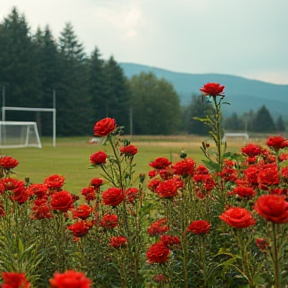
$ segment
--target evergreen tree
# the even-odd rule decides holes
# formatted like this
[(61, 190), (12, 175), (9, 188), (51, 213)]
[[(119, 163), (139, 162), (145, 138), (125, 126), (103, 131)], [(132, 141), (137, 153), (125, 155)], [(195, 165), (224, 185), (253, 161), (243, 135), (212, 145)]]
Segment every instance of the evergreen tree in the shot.
[(274, 122), (269, 111), (264, 104), (257, 112), (253, 121), (252, 131), (255, 132), (264, 132), (262, 133), (269, 132), (275, 132), (276, 129), (275, 126)]
[(245, 124), (242, 119), (239, 118), (236, 112), (233, 112), (231, 116), (225, 118), (224, 122), (224, 126), (225, 130), (234, 131), (244, 131), (245, 129)]
[(185, 109), (184, 116), (184, 121), (186, 124), (186, 129), (185, 129), (189, 134), (208, 135), (208, 133), (210, 129), (207, 125), (203, 124), (202, 122), (195, 119), (194, 118), (194, 117), (205, 118), (206, 115), (210, 113), (213, 108), (207, 100), (207, 97), (206, 97), (194, 95), (193, 94), (191, 104)]
[[(13, 8), (10, 14), (4, 20), (1, 24), (0, 33), (0, 75), (1, 83), (4, 83), (6, 93), (5, 106), (30, 107), (39, 107), (40, 94), (39, 93), (39, 84), (38, 69), (35, 54), (36, 48), (32, 41), (30, 34), (30, 30), (24, 16), (20, 15), (16, 8)], [(9, 120), (30, 120), (35, 121), (35, 113), (19, 112), (10, 112)]]
[(99, 114), (103, 114), (105, 110), (106, 117), (110, 117), (116, 119), (117, 124), (125, 127), (124, 133), (128, 133), (129, 122), (130, 104), (130, 95), (127, 80), (124, 74), (123, 70), (114, 59), (112, 56), (104, 64), (104, 78), (105, 76), (104, 89), (105, 103), (106, 104), (102, 103), (102, 111), (100, 110)]
[(178, 132), (179, 124), (181, 117), (181, 111), (179, 97), (175, 91), (173, 86), (164, 79), (157, 79), (155, 75), (151, 73), (142, 73), (138, 76), (136, 75), (129, 81), (131, 92), (131, 99), (133, 110), (133, 125), (135, 134), (149, 135), (150, 134), (155, 135), (159, 134), (162, 135), (166, 135)]
[(104, 62), (101, 58), (100, 53), (97, 46), (92, 53), (91, 57), (88, 61), (89, 85), (89, 91), (91, 102), (91, 106), (93, 110), (92, 115), (93, 119), (95, 122), (107, 117), (106, 110), (107, 104), (104, 86), (105, 81), (104, 68)]
[(91, 103), (88, 88), (88, 76), (87, 61), (85, 53), (83, 51), (83, 46), (78, 41), (71, 24), (67, 23), (63, 30), (59, 39), (59, 44), (60, 56), (59, 60), (60, 64), (60, 73), (59, 82), (57, 90), (56, 109), (57, 107), (57, 133), (60, 135), (91, 135), (93, 132), (93, 124)]
[(286, 129), (285, 124), (281, 115), (277, 118), (275, 125), (276, 125), (277, 132), (282, 133), (286, 131)]

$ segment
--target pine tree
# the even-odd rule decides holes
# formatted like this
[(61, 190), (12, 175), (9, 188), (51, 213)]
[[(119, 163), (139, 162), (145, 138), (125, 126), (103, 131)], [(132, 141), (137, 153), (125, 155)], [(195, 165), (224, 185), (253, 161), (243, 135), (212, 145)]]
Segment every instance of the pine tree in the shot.
[(286, 131), (286, 129), (285, 124), (281, 115), (277, 118), (275, 125), (276, 125), (277, 132), (282, 133)]
[(56, 109), (57, 107), (57, 133), (64, 136), (67, 135), (91, 135), (93, 132), (93, 124), (91, 103), (88, 88), (87, 60), (84, 52), (82, 44), (79, 43), (71, 24), (67, 23), (63, 30), (59, 39), (60, 59), (60, 69), (61, 73), (57, 90)]
[(255, 132), (264, 132), (262, 133), (269, 132), (275, 132), (276, 129), (275, 126), (273, 119), (269, 111), (264, 104), (257, 112), (253, 121), (252, 131)]

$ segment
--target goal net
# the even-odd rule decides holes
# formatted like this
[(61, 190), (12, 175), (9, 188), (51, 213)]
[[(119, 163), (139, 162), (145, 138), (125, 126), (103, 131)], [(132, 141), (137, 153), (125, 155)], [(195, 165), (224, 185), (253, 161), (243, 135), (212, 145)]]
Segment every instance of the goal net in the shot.
[(227, 142), (227, 138), (228, 139), (231, 141), (239, 142), (244, 140), (245, 144), (249, 139), (249, 137), (248, 133), (225, 133), (222, 140), (224, 141), (222, 142)]
[(39, 136), (37, 127), (36, 122), (29, 122), (7, 121), (0, 121), (0, 148), (14, 148), (31, 147), (35, 147), (42, 148), (41, 142)]

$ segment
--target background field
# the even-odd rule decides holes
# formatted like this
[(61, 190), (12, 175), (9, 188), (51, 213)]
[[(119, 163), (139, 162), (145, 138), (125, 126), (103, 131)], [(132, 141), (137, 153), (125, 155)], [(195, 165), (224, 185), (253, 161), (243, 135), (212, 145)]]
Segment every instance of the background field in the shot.
[[(75, 137), (71, 138), (57, 138), (57, 147), (52, 147), (52, 139), (48, 138), (41, 139), (43, 147), (42, 149), (36, 148), (4, 149), (0, 150), (0, 154), (11, 156), (19, 161), (19, 165), (14, 170), (18, 179), (24, 180), (24, 178), (29, 177), (31, 183), (42, 183), (46, 177), (55, 174), (62, 174), (66, 179), (64, 189), (75, 194), (79, 194), (83, 188), (87, 186), (92, 178), (100, 176), (101, 169), (91, 169), (89, 158), (91, 154), (101, 150), (109, 153), (110, 149), (109, 145), (93, 144), (89, 144), (90, 137)], [(124, 137), (131, 141), (138, 149), (138, 153), (135, 157), (137, 175), (140, 173), (147, 173), (150, 169), (148, 163), (159, 157), (166, 157), (174, 162), (179, 161), (179, 155), (182, 150), (184, 151), (199, 164), (204, 157), (200, 149), (202, 141), (212, 142), (206, 137), (192, 136), (188, 136), (134, 136), (130, 140), (130, 136)], [(229, 151), (236, 152), (245, 144), (244, 138), (232, 138), (227, 140)], [(257, 136), (258, 137), (250, 138), (249, 142), (259, 143), (264, 145), (266, 138)]]

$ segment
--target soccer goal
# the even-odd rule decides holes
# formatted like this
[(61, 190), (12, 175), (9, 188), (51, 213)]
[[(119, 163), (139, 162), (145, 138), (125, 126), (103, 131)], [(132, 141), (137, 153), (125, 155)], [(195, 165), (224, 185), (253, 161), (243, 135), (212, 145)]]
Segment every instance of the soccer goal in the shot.
[(248, 133), (225, 133), (222, 140), (223, 142), (227, 142), (227, 138), (234, 138), (234, 141), (240, 141), (244, 139), (245, 143), (249, 140), (249, 136)]
[(36, 122), (29, 122), (7, 121), (0, 121), (0, 148), (14, 148), (35, 147), (42, 148), (41, 142), (39, 136)]

